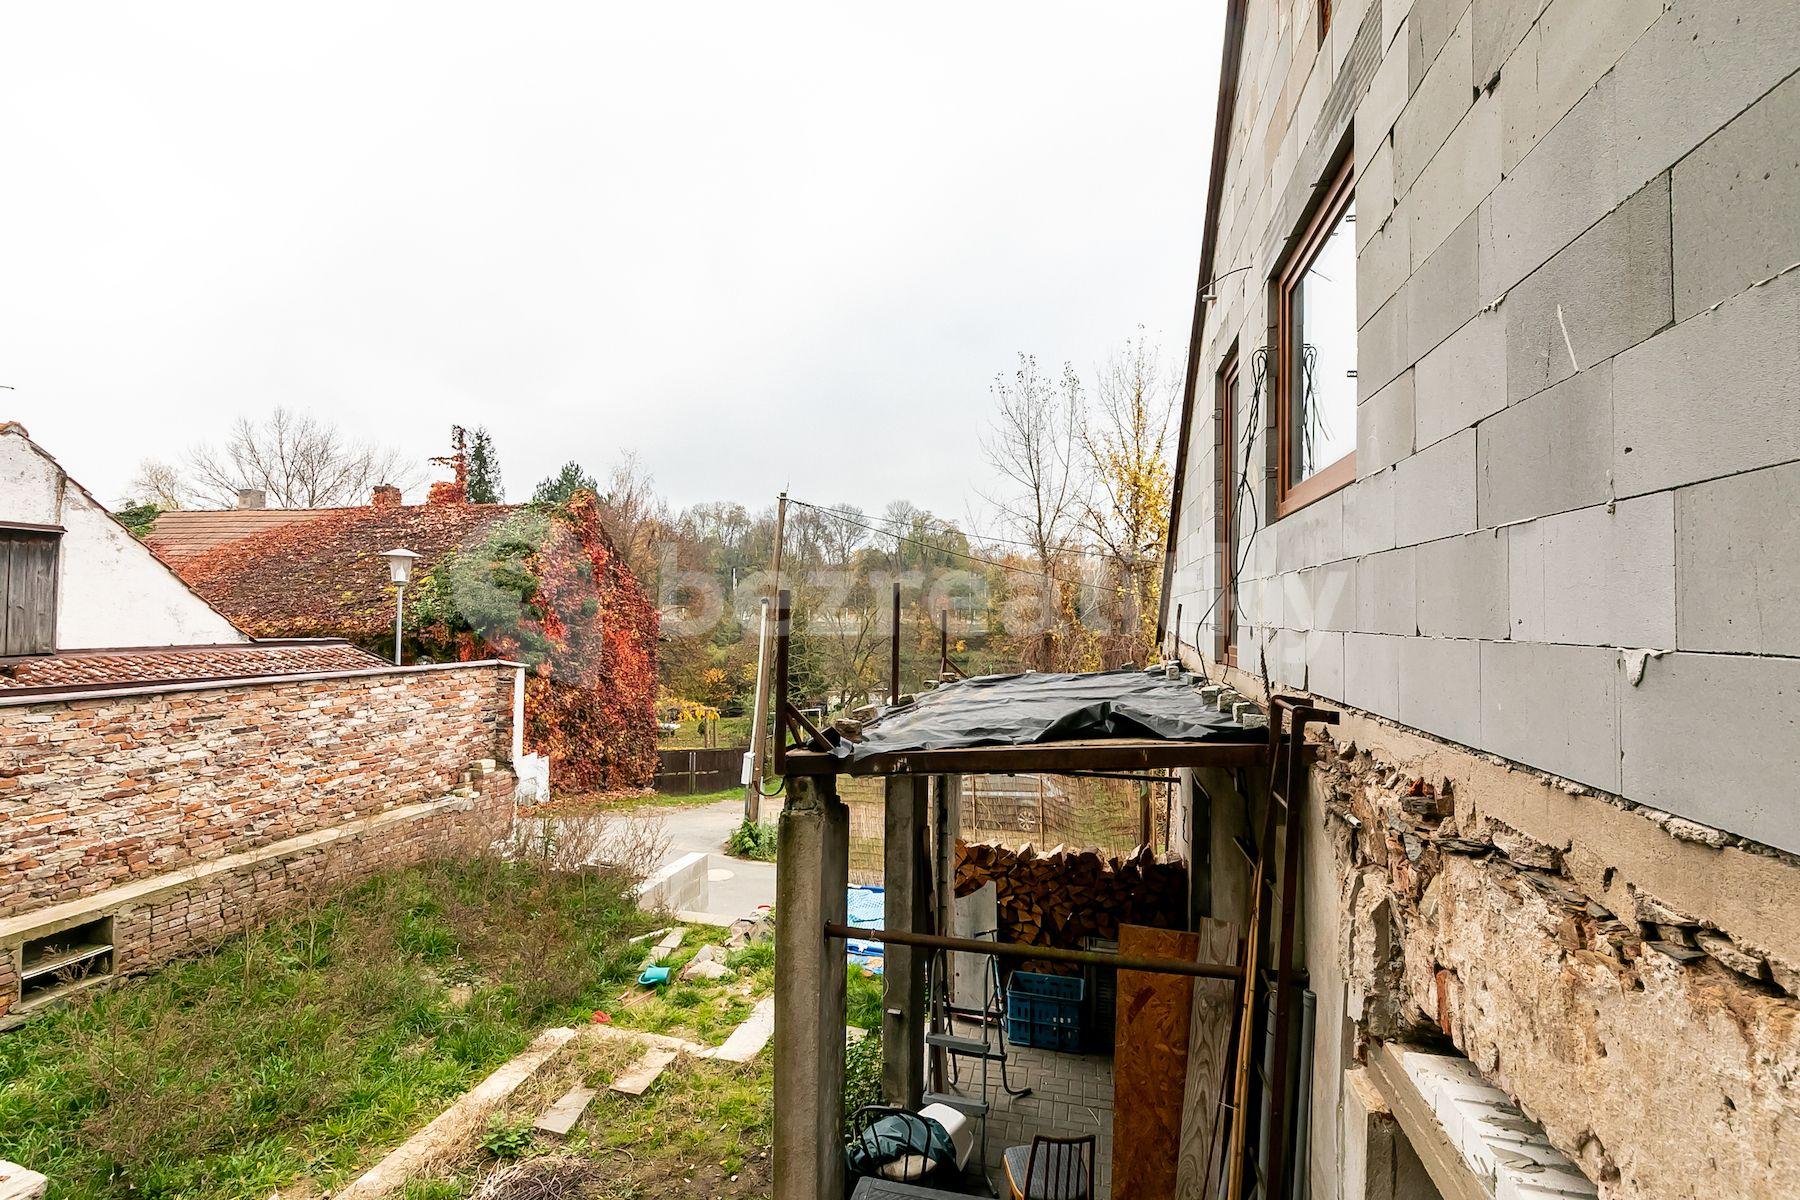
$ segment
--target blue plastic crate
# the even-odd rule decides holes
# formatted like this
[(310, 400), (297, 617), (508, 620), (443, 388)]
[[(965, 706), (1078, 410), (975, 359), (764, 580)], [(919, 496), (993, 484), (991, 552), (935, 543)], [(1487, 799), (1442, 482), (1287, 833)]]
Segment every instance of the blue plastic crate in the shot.
[(1080, 977), (1050, 975), (1015, 970), (1011, 977), (1007, 994), (1008, 1040), (1014, 1045), (1070, 1052), (1079, 1052), (1082, 1042), (1081, 1004), (1084, 994), (1084, 981)]

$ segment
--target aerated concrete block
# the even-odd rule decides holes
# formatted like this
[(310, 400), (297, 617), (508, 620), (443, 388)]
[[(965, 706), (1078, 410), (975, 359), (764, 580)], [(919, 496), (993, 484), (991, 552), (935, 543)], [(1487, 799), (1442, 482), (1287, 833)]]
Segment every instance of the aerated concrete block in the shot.
[(1407, 304), (1405, 358), (1400, 367), (1411, 366), (1474, 316), (1486, 301), (1480, 296), (1477, 263), (1479, 220), (1472, 214), (1445, 237), (1422, 263), (1419, 259), (1419, 244), (1415, 241), (1412, 247), (1415, 270), (1401, 293)]
[(1800, 853), (1800, 807), (1793, 803), (1793, 764), (1800, 761), (1800, 659), (1744, 655), (1674, 653), (1647, 662), (1640, 684), (1620, 688), (1623, 792), (1629, 799), (1793, 853)]
[(1507, 361), (1506, 386), (1509, 400), (1525, 398), (1647, 339), (1671, 322), (1672, 267), (1669, 218), (1669, 179), (1661, 175), (1561, 251), (1508, 294), (1503, 307)]
[(1495, 309), (1477, 313), (1470, 321), (1419, 360), (1414, 369), (1415, 447), (1423, 448), (1465, 429), (1508, 405), (1508, 351), (1507, 318)]
[(1416, 585), (1414, 548), (1406, 547), (1368, 556), (1358, 561), (1355, 577), (1356, 595), (1356, 628), (1358, 632), (1392, 634), (1410, 636), (1417, 632)]
[(1676, 318), (1683, 318), (1728, 298), (1800, 261), (1800, 157), (1795, 131), (1800, 129), (1800, 75), (1793, 75), (1675, 166), (1672, 187), (1675, 301)]
[(1723, 4), (1710, 0), (1673, 0), (1668, 10), (1624, 53), (1611, 75), (1618, 85), (1614, 127), (1621, 182), (1631, 190), (1671, 167), (1793, 72), (1800, 59), (1800, 27), (1791, 0), (1738, 0)]
[(1345, 636), (1344, 653), (1344, 702), (1352, 706), (1397, 719), (1399, 703), (1398, 659), (1401, 636), (1352, 633)]
[(1677, 643), (1682, 649), (1800, 656), (1800, 464), (1787, 464), (1683, 488), (1675, 494), (1677, 621)]
[(1501, 180), (1501, 109), (1491, 95), (1480, 95), (1419, 176), (1408, 196), (1422, 195), (1430, 201), (1413, 208), (1409, 237), (1412, 262), (1419, 265), (1465, 223), (1474, 221), (1477, 208)]
[(1610, 513), (1604, 504), (1548, 517), (1508, 529), (1508, 588), (1512, 638), (1516, 640), (1667, 649), (1675, 646), (1675, 530), (1673, 494), (1665, 492), (1619, 502)]
[(1795, 419), (1794, 397), (1800, 394), (1800, 318), (1800, 272), (1792, 272), (1762, 287), (1751, 288), (1707, 312), (1696, 315), (1619, 356), (1613, 369), (1615, 423), (1613, 470), (1618, 495), (1629, 495), (1800, 459), (1800, 420)]
[(1476, 641), (1422, 636), (1400, 639), (1398, 649), (1398, 721), (1463, 745), (1480, 746), (1481, 704), (1479, 645)]
[(1357, 415), (1357, 469), (1360, 476), (1372, 475), (1407, 457), (1414, 451), (1415, 411), (1415, 371), (1409, 369), (1359, 405)]
[(1471, 84), (1470, 14), (1466, 9), (1393, 126), (1391, 142), (1394, 156), (1393, 183), (1396, 196), (1405, 196), (1473, 103), (1474, 90)]
[(1485, 86), (1507, 61), (1546, 5), (1547, 0), (1476, 0), (1472, 3), (1471, 66), (1473, 81), (1476, 86)]
[(1449, 437), (1395, 465), (1395, 542), (1402, 546), (1468, 532), (1476, 529), (1476, 432), (1470, 429)]
[(1502, 525), (1603, 502), (1609, 495), (1613, 421), (1612, 366), (1610, 361), (1588, 369), (1493, 415), (1477, 427), (1478, 519), (1483, 528)]
[(1610, 792), (1619, 790), (1618, 718), (1620, 657), (1617, 651), (1601, 647), (1554, 645), (1514, 641), (1480, 643), (1482, 710), (1481, 746), (1491, 752)]
[[(1343, 491), (1344, 553), (1349, 559), (1395, 547), (1393, 486), (1394, 471), (1384, 470), (1361, 478)], [(1361, 456), (1359, 451), (1359, 470), (1361, 465)]]
[(1420, 634), (1433, 637), (1503, 640), (1508, 636), (1507, 532), (1503, 530), (1484, 530), (1471, 534), (1424, 543), (1415, 548), (1417, 624)]

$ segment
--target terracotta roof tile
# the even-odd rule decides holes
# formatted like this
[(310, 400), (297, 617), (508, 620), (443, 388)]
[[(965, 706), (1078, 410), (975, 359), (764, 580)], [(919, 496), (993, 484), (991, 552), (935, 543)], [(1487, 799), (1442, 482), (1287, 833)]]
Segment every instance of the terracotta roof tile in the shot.
[(52, 655), (13, 660), (0, 665), (0, 693), (25, 688), (105, 687), (370, 669), (388, 665), (382, 660), (343, 641), (326, 641), (65, 651)]
[(183, 579), (238, 626), (257, 637), (346, 637), (368, 642), (392, 629), (395, 596), (383, 552), (401, 546), (422, 556), (415, 564), (416, 577), (423, 576), (454, 551), (478, 544), (492, 528), (518, 511), (518, 506), (448, 503), (310, 511), (311, 517), (220, 544), (207, 553), (176, 564)]
[(243, 509), (218, 511), (170, 511), (159, 514), (143, 541), (168, 564), (179, 566), (225, 544), (297, 522), (311, 520), (329, 513), (347, 511), (339, 509)]

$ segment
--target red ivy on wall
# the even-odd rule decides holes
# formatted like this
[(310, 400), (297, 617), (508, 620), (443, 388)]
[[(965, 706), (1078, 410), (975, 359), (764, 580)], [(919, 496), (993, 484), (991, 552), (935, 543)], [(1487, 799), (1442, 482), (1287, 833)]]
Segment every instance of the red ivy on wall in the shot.
[[(459, 560), (522, 591), (504, 621), (465, 620), (457, 604), (444, 606), (453, 613), (409, 628), (408, 654), (439, 660), (513, 659), (526, 662), (526, 749), (550, 756), (555, 786), (570, 790), (617, 790), (648, 785), (655, 773), (658, 614), (602, 527), (594, 495), (580, 491), (563, 506), (538, 518), (526, 507), (451, 503), (341, 510), (234, 543), (182, 567), (183, 575), (248, 633), (261, 637), (342, 636), (385, 656), (391, 655), (394, 595), (379, 551), (400, 544), (422, 553), (408, 607)], [(479, 561), (520, 522), (533, 527), (529, 546), (512, 545), (515, 556)]]

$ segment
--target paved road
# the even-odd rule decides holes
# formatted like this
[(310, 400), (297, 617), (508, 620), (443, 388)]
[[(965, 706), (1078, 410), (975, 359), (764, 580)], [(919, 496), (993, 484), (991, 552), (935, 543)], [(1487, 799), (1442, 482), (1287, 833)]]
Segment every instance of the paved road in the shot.
[(774, 905), (776, 889), (776, 864), (741, 860), (724, 855), (723, 849), (728, 836), (742, 822), (742, 803), (734, 799), (714, 804), (690, 808), (659, 808), (646, 811), (662, 819), (670, 844), (665, 861), (693, 852), (709, 854), (709, 912), (732, 919), (753, 912), (760, 904)]

